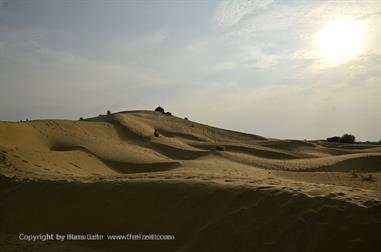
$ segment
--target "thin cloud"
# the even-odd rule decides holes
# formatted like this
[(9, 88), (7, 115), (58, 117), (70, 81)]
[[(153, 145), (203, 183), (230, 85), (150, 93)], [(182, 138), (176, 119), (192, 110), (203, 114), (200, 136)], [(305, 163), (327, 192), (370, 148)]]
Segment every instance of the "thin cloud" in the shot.
[(233, 26), (246, 16), (250, 15), (252, 13), (257, 10), (263, 9), (269, 5), (272, 4), (273, 0), (227, 0), (222, 2), (221, 2), (216, 12), (216, 18), (215, 16), (216, 21), (220, 26), (227, 27)]

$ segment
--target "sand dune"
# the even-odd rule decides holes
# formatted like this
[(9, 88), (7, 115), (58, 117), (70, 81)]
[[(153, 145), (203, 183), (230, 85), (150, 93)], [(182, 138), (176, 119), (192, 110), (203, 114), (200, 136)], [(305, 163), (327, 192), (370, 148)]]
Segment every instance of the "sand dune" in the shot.
[(381, 229), (381, 146), (364, 144), (356, 145), (321, 143), (304, 141), (268, 139), (258, 136), (216, 128), (158, 112), (142, 111), (128, 111), (79, 121), (59, 120), (44, 120), (19, 123), (0, 122), (0, 244), (4, 251), (26, 250), (31, 248), (31, 243), (18, 240), (17, 233), (97, 233), (110, 234), (143, 233), (172, 234), (176, 236), (175, 241), (132, 241), (34, 242), (32, 251), (139, 251), (268, 251), (375, 251)]

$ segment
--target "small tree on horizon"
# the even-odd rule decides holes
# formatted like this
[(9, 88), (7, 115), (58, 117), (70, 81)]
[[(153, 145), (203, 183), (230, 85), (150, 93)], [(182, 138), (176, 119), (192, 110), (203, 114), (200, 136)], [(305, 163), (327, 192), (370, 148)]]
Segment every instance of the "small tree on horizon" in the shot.
[(350, 134), (345, 134), (340, 138), (340, 142), (345, 143), (354, 143), (355, 141), (355, 136)]

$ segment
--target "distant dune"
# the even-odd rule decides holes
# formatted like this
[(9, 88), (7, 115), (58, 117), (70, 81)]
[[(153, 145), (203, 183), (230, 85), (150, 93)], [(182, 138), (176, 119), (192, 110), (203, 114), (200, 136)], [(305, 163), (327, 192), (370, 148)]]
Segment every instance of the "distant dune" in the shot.
[[(212, 127), (159, 112), (145, 111), (127, 111), (78, 121), (60, 120), (40, 120), (25, 122), (0, 122), (0, 251), (287, 251), (377, 251), (381, 229), (381, 145), (320, 143), (295, 140), (279, 140)], [(28, 242), (18, 240), (19, 233), (30, 234), (50, 233), (149, 234), (173, 234), (176, 238), (172, 241), (72, 241)]]

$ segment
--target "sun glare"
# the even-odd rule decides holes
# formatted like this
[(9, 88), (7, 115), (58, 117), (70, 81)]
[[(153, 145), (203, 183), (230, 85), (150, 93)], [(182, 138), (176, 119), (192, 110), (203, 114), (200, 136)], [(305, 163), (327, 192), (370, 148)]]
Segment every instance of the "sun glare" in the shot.
[(333, 21), (325, 26), (318, 34), (317, 39), (318, 37), (319, 56), (322, 60), (326, 61), (332, 64), (340, 64), (349, 61), (361, 53), (363, 47), (365, 36), (364, 26), (362, 22), (346, 21)]

